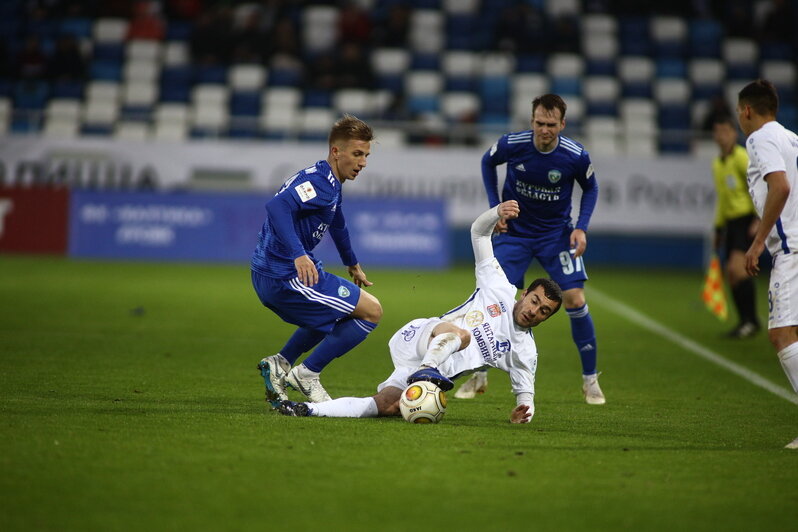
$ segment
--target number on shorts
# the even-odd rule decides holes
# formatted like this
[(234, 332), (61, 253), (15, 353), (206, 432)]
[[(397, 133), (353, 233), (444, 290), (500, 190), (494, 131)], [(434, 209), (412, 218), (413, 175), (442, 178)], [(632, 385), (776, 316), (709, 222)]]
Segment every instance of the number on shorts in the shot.
[(772, 291), (769, 290), (768, 293), (768, 298), (769, 312), (772, 312), (773, 310), (773, 306)]
[(562, 251), (559, 255), (560, 260), (563, 272), (565, 275), (569, 275), (576, 271), (578, 272), (582, 270), (582, 261), (581, 257), (571, 260), (571, 253), (567, 251)]

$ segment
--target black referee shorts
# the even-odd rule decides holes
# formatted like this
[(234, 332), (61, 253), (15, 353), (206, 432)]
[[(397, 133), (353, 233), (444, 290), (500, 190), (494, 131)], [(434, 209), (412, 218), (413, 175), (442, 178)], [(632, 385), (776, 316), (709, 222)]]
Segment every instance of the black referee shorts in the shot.
[(727, 254), (734, 250), (739, 250), (745, 253), (749, 248), (753, 240), (749, 235), (749, 228), (755, 217), (753, 214), (732, 219), (728, 221), (725, 227), (725, 246)]

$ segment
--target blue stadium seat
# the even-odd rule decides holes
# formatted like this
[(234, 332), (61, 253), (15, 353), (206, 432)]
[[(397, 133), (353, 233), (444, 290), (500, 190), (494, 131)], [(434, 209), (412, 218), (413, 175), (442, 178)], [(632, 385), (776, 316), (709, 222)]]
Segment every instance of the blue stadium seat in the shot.
[(478, 50), (485, 49), (489, 43), (484, 42), (484, 36), (480, 30), (484, 24), (478, 17), (471, 15), (453, 15), (447, 18), (446, 25), (446, 48), (450, 50)]
[(481, 103), (481, 108), (483, 112), (490, 115), (501, 114), (508, 114), (509, 110), (510, 94), (510, 80), (506, 77), (489, 77), (481, 79), (479, 91)]
[(586, 58), (585, 71), (587, 75), (596, 76), (615, 76), (617, 73), (617, 64), (615, 60), (609, 59), (594, 59)]
[(226, 84), (228, 79), (227, 67), (222, 65), (197, 65), (194, 69), (194, 83), (207, 83)]
[(673, 57), (660, 57), (655, 61), (656, 73), (657, 78), (682, 78), (686, 77), (686, 65), (684, 59)]
[(190, 39), (193, 29), (193, 25), (191, 22), (175, 20), (170, 20), (167, 27), (166, 34), (166, 41), (186, 41)]
[(695, 19), (688, 22), (688, 34), (689, 50), (688, 52), (691, 57), (704, 57), (713, 58), (720, 57), (721, 53), (720, 44), (722, 40), (724, 32), (722, 26), (718, 21), (710, 19)]
[(0, 79), (0, 96), (7, 97), (12, 97), (14, 92), (14, 84), (11, 80), (7, 79)]
[(379, 89), (386, 89), (392, 92), (397, 93), (402, 91), (404, 84), (404, 79), (402, 75), (394, 74), (376, 74), (376, 87)]
[(258, 91), (243, 91), (239, 92), (233, 92), (230, 97), (229, 109), (232, 116), (256, 116), (260, 114), (261, 110), (262, 94)]
[(125, 55), (125, 48), (123, 43), (101, 43), (97, 42), (94, 46), (92, 54), (93, 60), (113, 61), (120, 62), (124, 61)]
[(581, 95), (581, 78), (553, 78), (551, 84), (551, 92), (556, 94), (565, 95)]
[(651, 46), (648, 19), (645, 17), (631, 17), (622, 17), (619, 21), (618, 35), (620, 43), (620, 50), (622, 55), (630, 55), (634, 56), (649, 55), (651, 51)]
[(19, 81), (14, 88), (14, 104), (15, 108), (25, 110), (43, 110), (49, 97), (49, 87), (46, 82), (34, 81)]
[(112, 81), (121, 81), (122, 77), (122, 65), (120, 62), (112, 60), (111, 61), (107, 60), (95, 59), (90, 63), (90, 77), (95, 80)]
[(52, 96), (55, 98), (61, 98), (82, 99), (84, 94), (84, 82), (80, 81), (66, 80), (60, 80), (54, 82), (52, 86)]
[(542, 73), (546, 71), (546, 56), (543, 54), (520, 54), (517, 56), (516, 71), (520, 73)]
[(422, 94), (408, 97), (408, 110), (414, 114), (420, 114), (434, 112), (438, 112), (440, 108), (440, 103), (437, 95), (432, 95)]
[(41, 132), (41, 124), (39, 120), (31, 116), (25, 115), (27, 116), (14, 116), (11, 121), (10, 128), (11, 132), (21, 134), (35, 134)]
[(243, 139), (255, 139), (261, 137), (261, 132), (256, 121), (243, 121), (241, 122), (235, 122), (229, 127), (228, 135), (230, 138)]
[(291, 69), (278, 69), (274, 69), (269, 72), (268, 81), (268, 85), (274, 87), (298, 87), (302, 80), (302, 75), (299, 71)]
[(101, 124), (84, 124), (80, 129), (81, 135), (104, 136), (110, 136), (113, 129), (111, 125)]
[(411, 68), (414, 70), (438, 70), (441, 68), (440, 59), (440, 55), (436, 53), (413, 53), (411, 60)]
[(793, 60), (794, 58), (792, 47), (789, 43), (763, 42), (760, 46), (761, 60)]
[(306, 90), (303, 96), (303, 101), (302, 105), (305, 107), (319, 107), (328, 108), (332, 106), (332, 93), (331, 91), (315, 89)]
[(74, 17), (76, 18), (69, 18), (62, 20), (60, 24), (59, 33), (63, 35), (71, 35), (78, 39), (90, 38), (92, 33), (93, 24), (90, 19), (86, 18)]

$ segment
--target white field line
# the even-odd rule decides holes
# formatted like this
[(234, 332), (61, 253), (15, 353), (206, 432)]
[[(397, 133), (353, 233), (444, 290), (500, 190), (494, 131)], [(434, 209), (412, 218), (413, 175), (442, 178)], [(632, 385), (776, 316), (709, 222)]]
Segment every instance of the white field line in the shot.
[[(798, 396), (793, 391), (775, 384), (762, 376), (736, 363), (731, 361), (693, 341), (625, 304), (592, 287), (588, 290), (592, 298), (596, 298), (598, 303), (631, 322), (660, 336), (696, 355), (715, 364), (761, 388), (766, 390), (798, 406)], [(774, 363), (778, 363), (778, 358), (774, 355)]]

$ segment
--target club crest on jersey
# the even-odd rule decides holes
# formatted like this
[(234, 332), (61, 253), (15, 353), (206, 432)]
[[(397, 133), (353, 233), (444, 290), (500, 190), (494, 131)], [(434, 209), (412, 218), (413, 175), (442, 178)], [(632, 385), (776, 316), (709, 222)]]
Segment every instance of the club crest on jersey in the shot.
[(473, 327), (480, 324), (484, 321), (484, 315), (480, 310), (475, 310), (465, 315), (465, 322), (469, 327)]
[(499, 305), (497, 304), (492, 304), (487, 307), (488, 314), (492, 317), (494, 318), (500, 315), (501, 315), (502, 311)]
[(338, 291), (339, 296), (343, 298), (349, 297), (350, 293), (350, 292), (348, 288), (344, 286), (339, 286)]
[(560, 181), (562, 175), (560, 171), (555, 169), (553, 169), (548, 172), (548, 178), (550, 182), (554, 184)]
[(420, 327), (418, 327), (410, 325), (408, 329), (403, 330), (401, 333), (405, 342), (407, 342), (411, 341)]
[(298, 185), (294, 188), (298, 195), (300, 199), (303, 203), (315, 198), (317, 194), (314, 188), (310, 182), (306, 181)]

